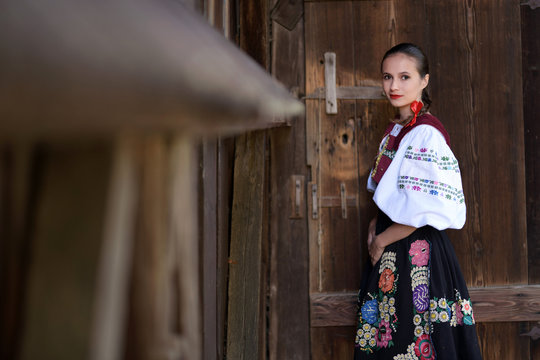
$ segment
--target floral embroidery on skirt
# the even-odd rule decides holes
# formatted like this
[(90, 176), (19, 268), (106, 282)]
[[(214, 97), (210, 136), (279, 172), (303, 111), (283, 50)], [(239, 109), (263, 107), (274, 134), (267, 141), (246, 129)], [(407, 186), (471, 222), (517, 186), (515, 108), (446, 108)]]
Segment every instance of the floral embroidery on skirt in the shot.
[[(427, 226), (417, 230), (408, 237), (388, 246), (377, 265), (365, 273), (358, 300), (358, 325), (355, 340), (355, 359), (373, 359), (420, 360), (445, 359), (454, 360), (481, 359), (475, 327), (474, 315), (467, 289), (454, 252), (446, 234), (431, 227)], [(380, 213), (377, 225), (377, 234), (393, 223), (385, 214)]]

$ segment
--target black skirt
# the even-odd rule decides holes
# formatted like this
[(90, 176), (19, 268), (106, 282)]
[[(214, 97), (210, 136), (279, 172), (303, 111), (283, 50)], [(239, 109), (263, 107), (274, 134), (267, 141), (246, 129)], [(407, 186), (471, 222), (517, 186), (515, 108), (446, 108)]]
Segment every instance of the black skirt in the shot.
[[(446, 233), (429, 226), (425, 226), (416, 230), (409, 236), (386, 247), (381, 258), (375, 266), (368, 269), (364, 274), (358, 297), (358, 324), (355, 342), (355, 359), (407, 359), (476, 360), (481, 358), (475, 326), (474, 314), (466, 285), (453, 248)], [(379, 212), (376, 229), (378, 235), (393, 223), (384, 213)]]

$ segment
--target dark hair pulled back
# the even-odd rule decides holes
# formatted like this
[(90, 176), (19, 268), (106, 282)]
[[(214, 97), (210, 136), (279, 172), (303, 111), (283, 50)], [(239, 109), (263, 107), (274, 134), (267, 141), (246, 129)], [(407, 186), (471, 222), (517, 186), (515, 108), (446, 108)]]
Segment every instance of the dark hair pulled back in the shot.
[[(423, 77), (427, 74), (429, 74), (429, 66), (427, 58), (425, 54), (420, 47), (411, 43), (401, 43), (396, 45), (387, 51), (383, 57), (381, 61), (381, 73), (382, 71), (382, 65), (385, 59), (393, 55), (400, 53), (404, 54), (413, 58), (416, 59), (417, 69), (421, 77)], [(430, 98), (426, 86), (423, 90), (421, 99), (424, 105), (421, 112), (422, 113), (426, 112), (429, 108), (432, 102)]]

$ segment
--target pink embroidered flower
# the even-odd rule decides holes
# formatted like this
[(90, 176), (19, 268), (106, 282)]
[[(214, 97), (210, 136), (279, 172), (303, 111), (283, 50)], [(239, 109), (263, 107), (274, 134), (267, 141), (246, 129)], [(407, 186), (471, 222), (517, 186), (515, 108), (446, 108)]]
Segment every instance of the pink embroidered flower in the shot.
[(386, 320), (381, 320), (379, 326), (377, 330), (376, 339), (377, 346), (381, 348), (384, 347), (384, 348), (388, 347), (389, 342), (392, 340), (392, 335), (391, 337), (392, 330), (389, 325), (389, 322), (385, 321)]
[(429, 243), (425, 240), (417, 240), (412, 243), (408, 254), (412, 257), (411, 261), (413, 265), (420, 266), (427, 266), (429, 259)]
[(422, 148), (421, 147), (420, 152), (424, 152), (423, 153), (427, 151), (427, 149), (426, 148)]
[(455, 309), (456, 317), (456, 321), (458, 325), (463, 325), (463, 314), (461, 310), (461, 307), (458, 303)]
[(433, 359), (435, 358), (432, 345), (429, 337), (426, 333), (417, 339), (415, 345), (415, 353), (417, 357), (421, 360), (428, 360)]

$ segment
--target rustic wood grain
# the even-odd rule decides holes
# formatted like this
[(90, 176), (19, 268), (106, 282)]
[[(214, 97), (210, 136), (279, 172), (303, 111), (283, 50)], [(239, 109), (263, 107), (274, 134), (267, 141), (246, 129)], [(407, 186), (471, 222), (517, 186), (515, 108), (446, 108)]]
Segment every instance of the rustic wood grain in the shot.
[[(528, 266), (529, 283), (540, 284), (540, 206), (539, 202), (540, 172), (540, 162), (538, 156), (540, 125), (538, 121), (539, 115), (536, 103), (540, 92), (540, 78), (537, 73), (540, 66), (540, 45), (537, 39), (540, 32), (540, 12), (533, 10), (527, 6), (521, 6), (521, 32), (523, 87), (523, 104), (525, 135), (526, 198), (527, 204), (527, 232)], [(530, 341), (531, 359), (540, 359), (540, 341)], [(527, 330), (540, 326), (540, 322), (532, 322)]]
[(263, 210), (263, 189), (265, 136), (263, 132), (245, 134), (237, 139), (235, 161), (233, 203), (231, 217), (231, 230), (229, 280), (228, 322), (227, 333), (227, 358), (240, 359), (259, 359), (263, 353), (259, 341), (264, 334), (260, 334), (260, 323), (264, 321), (264, 316), (260, 314), (261, 290), (264, 285), (261, 281), (262, 271), (261, 257)]
[(197, 206), (197, 164), (193, 140), (185, 135), (177, 135), (171, 140), (169, 162), (170, 190), (169, 208), (171, 219), (169, 233), (172, 248), (170, 262), (171, 270), (175, 276), (172, 291), (176, 292), (176, 303), (171, 304), (176, 308), (172, 310), (177, 320), (171, 319), (173, 335), (179, 339), (177, 349), (171, 347), (172, 354), (167, 356), (202, 360), (202, 336), (200, 287), (199, 272), (200, 268), (199, 253), (199, 246), (197, 234), (197, 223), (198, 219)]
[(330, 359), (349, 360), (353, 359), (354, 349), (353, 343), (354, 343), (355, 327), (341, 327), (334, 327), (318, 328), (314, 327), (311, 329), (312, 349), (312, 355), (311, 359), (316, 360), (326, 360)]
[(112, 169), (111, 180), (105, 213), (104, 232), (97, 272), (96, 290), (94, 297), (94, 313), (89, 354), (89, 358), (95, 360), (101, 359), (112, 360), (117, 359), (124, 351), (123, 346), (125, 335), (125, 320), (128, 308), (128, 293), (133, 251), (136, 219), (136, 206), (138, 199), (138, 185), (136, 161), (137, 142), (129, 138), (121, 138), (116, 141)]
[(203, 329), (203, 359), (217, 359), (217, 353), (218, 343), (217, 334), (218, 325), (217, 312), (217, 293), (218, 289), (217, 284), (217, 258), (218, 254), (217, 247), (217, 141), (213, 139), (204, 139), (200, 149), (199, 204), (199, 237), (202, 241), (201, 260), (204, 265), (202, 269)]
[[(470, 288), (469, 291), (473, 304), (476, 322), (495, 322), (540, 321), (540, 286), (524, 286), (489, 287), (483, 288)], [(316, 327), (321, 326), (350, 326), (356, 324), (357, 301), (357, 293), (342, 292), (340, 293), (329, 293), (311, 294), (310, 299), (311, 325)]]
[(229, 266), (228, 261), (229, 252), (230, 226), (230, 210), (232, 202), (232, 192), (234, 153), (234, 139), (232, 138), (218, 140), (218, 188), (217, 209), (218, 207), (217, 220), (218, 225), (217, 232), (218, 243), (217, 250), (217, 272), (218, 276), (217, 281), (217, 313), (218, 321), (217, 336), (218, 358), (224, 359), (225, 355), (227, 311), (228, 279), (228, 270)]
[[(291, 120), (291, 127), (269, 131), (270, 145), (270, 272), (269, 294), (270, 298), (268, 343), (270, 360), (291, 359), (297, 360), (308, 359), (310, 355), (309, 320), (309, 281), (308, 219), (309, 213), (307, 201), (301, 202), (300, 218), (290, 219), (292, 200), (289, 192), (293, 184), (288, 183), (292, 179), (305, 179), (301, 183), (301, 198), (309, 197), (307, 190), (308, 169), (306, 165), (306, 125), (304, 116)], [(272, 28), (272, 74), (294, 93), (301, 94), (305, 93), (304, 70), (304, 24), (301, 19), (291, 31), (273, 21)]]
[(303, 14), (303, 0), (278, 0), (271, 10), (271, 19), (285, 28), (290, 31), (294, 30), (295, 27), (300, 20)]
[(143, 140), (138, 157), (141, 169), (139, 197), (131, 274), (131, 287), (129, 322), (126, 341), (125, 357), (134, 360), (152, 360), (161, 358), (166, 351), (167, 334), (169, 330), (170, 310), (167, 305), (170, 270), (168, 258), (170, 252), (167, 225), (167, 203), (168, 193), (167, 170), (168, 164), (166, 143), (162, 136), (150, 136)]

